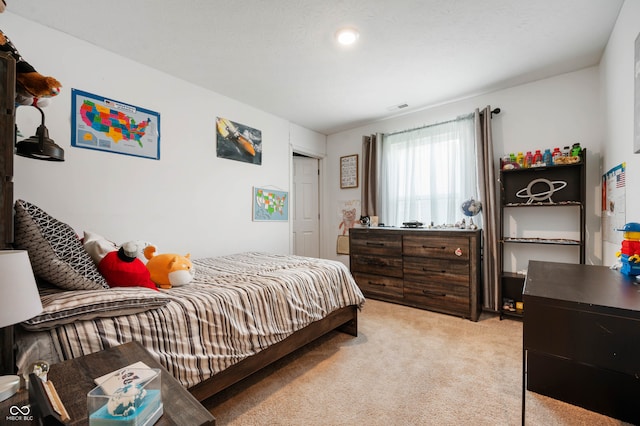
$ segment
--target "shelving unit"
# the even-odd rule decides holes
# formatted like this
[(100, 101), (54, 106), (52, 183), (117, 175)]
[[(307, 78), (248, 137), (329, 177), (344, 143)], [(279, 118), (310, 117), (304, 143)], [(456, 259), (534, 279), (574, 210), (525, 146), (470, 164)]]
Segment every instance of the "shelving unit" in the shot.
[[(523, 304), (522, 293), (525, 277), (519, 270), (527, 265), (529, 260), (557, 260), (584, 264), (586, 255), (585, 236), (586, 158), (586, 149), (582, 150), (579, 163), (561, 165), (505, 170), (500, 170), (500, 259), (502, 267), (500, 288), (501, 316), (510, 316), (521, 317), (526, 308), (511, 310), (504, 308), (506, 299), (513, 301), (514, 306)], [(547, 259), (538, 254), (542, 245)]]

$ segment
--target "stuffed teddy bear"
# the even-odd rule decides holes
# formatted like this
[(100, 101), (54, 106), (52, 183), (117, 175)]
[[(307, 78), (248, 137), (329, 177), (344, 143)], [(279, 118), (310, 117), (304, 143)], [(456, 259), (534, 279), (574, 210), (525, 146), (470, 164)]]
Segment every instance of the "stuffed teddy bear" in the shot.
[[(16, 104), (21, 105), (32, 105), (42, 107), (48, 104), (50, 98), (59, 94), (62, 86), (60, 82), (53, 77), (41, 75), (27, 62), (22, 57), (17, 49), (4, 33), (0, 30), (0, 51), (9, 53), (16, 60)], [(0, 0), (0, 13), (4, 12), (5, 6), (4, 0)]]
[(148, 261), (146, 266), (150, 273), (151, 279), (155, 284), (164, 289), (168, 289), (174, 286), (179, 286), (187, 284), (193, 279), (195, 270), (190, 259), (190, 253), (183, 256), (176, 254), (156, 254), (157, 248), (152, 245), (144, 248), (144, 254)]

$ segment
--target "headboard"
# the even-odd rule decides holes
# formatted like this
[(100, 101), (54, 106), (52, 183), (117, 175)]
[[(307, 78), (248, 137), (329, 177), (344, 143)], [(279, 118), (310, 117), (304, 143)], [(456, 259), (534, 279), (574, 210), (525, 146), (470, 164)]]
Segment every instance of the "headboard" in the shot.
[(13, 240), (13, 158), (15, 139), (15, 73), (16, 63), (14, 58), (8, 53), (0, 52), (0, 180), (0, 249), (10, 248)]
[[(0, 52), (0, 190), (0, 249), (9, 249), (13, 240), (13, 154), (15, 139), (15, 60), (8, 53)], [(13, 349), (13, 330), (11, 326), (0, 329), (0, 375), (13, 373), (15, 369), (15, 361)]]

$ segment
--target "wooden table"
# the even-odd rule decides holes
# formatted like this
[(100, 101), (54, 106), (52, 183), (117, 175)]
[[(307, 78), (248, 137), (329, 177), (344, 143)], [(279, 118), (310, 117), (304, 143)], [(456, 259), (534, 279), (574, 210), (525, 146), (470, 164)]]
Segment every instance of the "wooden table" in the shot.
[[(163, 414), (155, 425), (215, 425), (215, 418), (163, 367), (137, 342), (131, 342), (92, 354), (51, 365), (48, 378), (55, 386), (57, 391), (71, 418), (69, 425), (88, 425), (87, 410), (87, 393), (95, 387), (94, 379), (138, 361), (142, 361), (150, 367), (161, 369), (162, 398), (164, 406)], [(18, 394), (0, 403), (0, 424), (10, 413), (10, 407), (15, 406), (21, 407), (28, 403), (28, 392), (22, 389)], [(30, 423), (26, 421), (16, 421), (19, 425), (38, 424), (35, 420)]]
[(530, 261), (523, 294), (524, 306), (523, 329), (523, 390), (522, 417), (524, 423), (525, 403), (525, 389), (548, 396), (635, 424), (640, 424), (640, 406), (638, 400), (640, 392), (640, 287), (633, 278), (603, 266)]

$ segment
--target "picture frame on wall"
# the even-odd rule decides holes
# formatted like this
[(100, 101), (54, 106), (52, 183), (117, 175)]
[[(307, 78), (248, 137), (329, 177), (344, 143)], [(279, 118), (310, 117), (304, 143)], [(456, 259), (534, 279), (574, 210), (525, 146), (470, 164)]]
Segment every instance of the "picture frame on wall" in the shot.
[(160, 159), (160, 113), (73, 88), (71, 92), (72, 97), (71, 108), (71, 145), (75, 147), (158, 160)]
[(289, 218), (289, 195), (287, 191), (274, 190), (265, 188), (255, 187), (253, 189), (253, 199), (252, 203), (253, 209), (253, 221), (274, 221), (287, 222)]
[(357, 188), (359, 184), (358, 154), (354, 154), (352, 155), (344, 156), (340, 157), (340, 189), (353, 188)]

